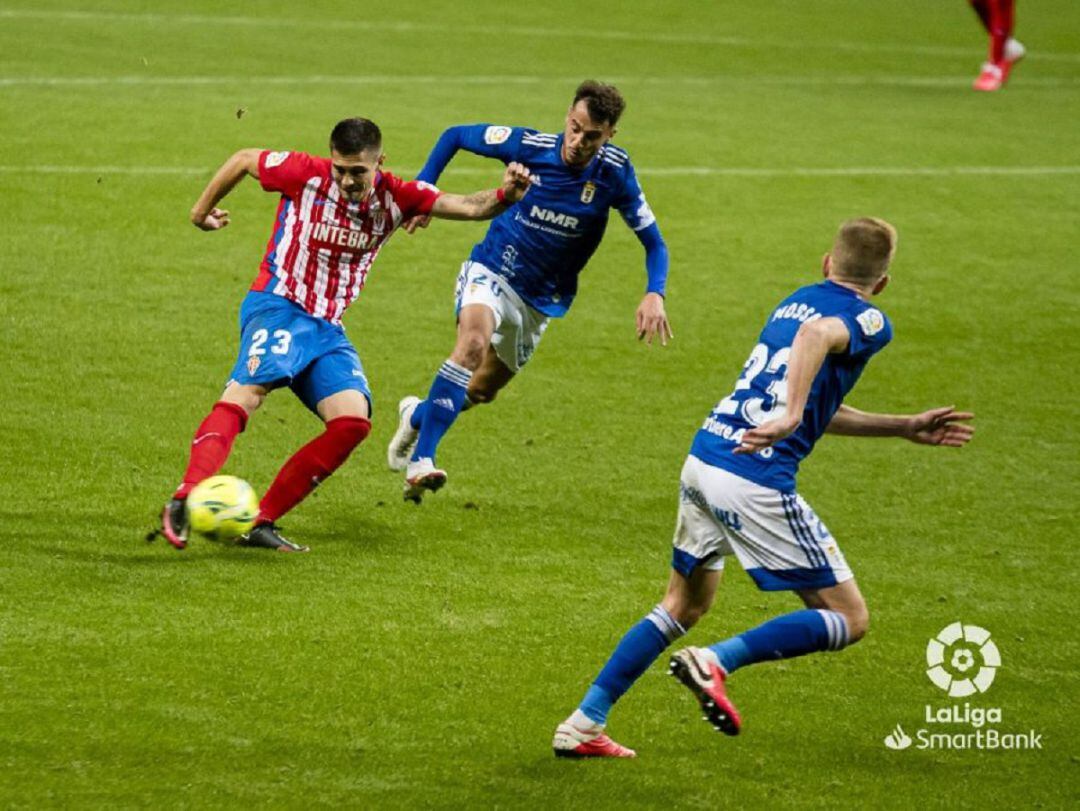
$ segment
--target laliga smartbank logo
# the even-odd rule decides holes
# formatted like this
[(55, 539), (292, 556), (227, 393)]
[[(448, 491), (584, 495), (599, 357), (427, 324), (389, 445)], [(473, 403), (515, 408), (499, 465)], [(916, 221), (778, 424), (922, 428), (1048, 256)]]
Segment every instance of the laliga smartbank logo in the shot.
[(990, 632), (978, 626), (956, 622), (944, 628), (935, 638), (929, 641), (926, 649), (927, 675), (935, 685), (948, 693), (950, 697), (966, 697), (974, 694), (986, 692), (994, 680), (997, 668), (1002, 664), (998, 647), (990, 638)]
[[(1003, 731), (998, 727), (1004, 720), (1002, 707), (973, 706), (966, 701), (938, 706), (926, 705), (921, 721), (928, 726), (913, 729), (913, 734), (907, 733), (899, 723), (884, 739), (885, 747), (895, 751), (902, 751), (913, 747), (917, 749), (956, 749), (999, 750), (1042, 749), (1041, 734), (1032, 729), (1025, 731)], [(947, 626), (928, 642), (925, 653), (928, 679), (951, 698), (964, 698), (984, 693), (990, 688), (1002, 663), (1002, 657), (988, 630), (976, 625), (964, 624), (958, 621)]]

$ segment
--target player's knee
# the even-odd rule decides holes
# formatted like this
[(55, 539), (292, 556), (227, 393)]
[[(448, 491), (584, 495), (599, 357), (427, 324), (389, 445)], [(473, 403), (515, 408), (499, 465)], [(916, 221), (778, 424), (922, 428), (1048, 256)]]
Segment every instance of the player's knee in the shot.
[(695, 625), (708, 611), (710, 606), (709, 602), (696, 601), (688, 595), (674, 594), (669, 592), (661, 603), (664, 609), (681, 625), (684, 630), (688, 630)]
[(866, 635), (869, 625), (869, 614), (865, 603), (861, 603), (857, 606), (846, 609), (843, 613), (847, 626), (847, 644), (853, 644), (861, 639)]
[(699, 605), (685, 605), (671, 613), (684, 629), (688, 630), (698, 623), (698, 621), (708, 612), (708, 607)]
[(472, 405), (478, 405), (490, 403), (496, 398), (499, 390), (481, 385), (476, 387), (470, 387), (467, 394), (468, 401)]
[(488, 340), (482, 332), (469, 331), (460, 335), (451, 358), (454, 362), (474, 372), (480, 365), (483, 360), (487, 348)]
[(260, 386), (234, 384), (227, 387), (221, 398), (220, 402), (225, 402), (240, 406), (249, 415), (258, 409), (264, 401), (268, 392)]
[(368, 419), (360, 417), (342, 416), (333, 419), (327, 422), (326, 428), (328, 432), (332, 432), (342, 452), (346, 456), (367, 437), (371, 429), (371, 423)]

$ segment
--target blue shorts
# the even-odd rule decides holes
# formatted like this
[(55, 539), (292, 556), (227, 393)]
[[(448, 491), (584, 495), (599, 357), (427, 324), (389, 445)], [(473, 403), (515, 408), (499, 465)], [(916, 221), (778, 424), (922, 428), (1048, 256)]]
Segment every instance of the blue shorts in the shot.
[(341, 327), (311, 315), (295, 303), (275, 294), (252, 291), (244, 297), (239, 316), (241, 335), (239, 354), (228, 381), (274, 389), (287, 385), (311, 411), (316, 412), (316, 406), (322, 399), (345, 390), (357, 390), (367, 398), (370, 413), (372, 397), (358, 354)]

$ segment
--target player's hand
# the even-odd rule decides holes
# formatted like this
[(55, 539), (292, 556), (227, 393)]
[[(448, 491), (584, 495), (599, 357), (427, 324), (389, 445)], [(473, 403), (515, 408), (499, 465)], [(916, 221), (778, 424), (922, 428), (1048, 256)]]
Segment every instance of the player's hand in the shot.
[(917, 444), (934, 445), (952, 447), (962, 447), (973, 437), (974, 427), (965, 423), (975, 417), (973, 413), (956, 411), (954, 405), (932, 409), (909, 418), (909, 424), (904, 434), (905, 438)]
[(507, 165), (504, 175), (502, 186), (504, 197), (507, 204), (514, 204), (521, 200), (531, 185), (532, 179), (531, 175), (525, 166), (515, 161)]
[(669, 339), (673, 338), (673, 333), (666, 315), (663, 297), (656, 293), (649, 292), (645, 295), (636, 313), (636, 328), (638, 340), (644, 340), (651, 345), (655, 336), (659, 338), (661, 345), (666, 346)]
[(219, 230), (225, 227), (229, 224), (229, 211), (214, 207), (209, 213), (201, 216), (196, 213), (192, 213), (192, 221), (195, 226), (204, 231), (212, 231)]
[(773, 445), (790, 435), (798, 428), (800, 421), (791, 419), (785, 413), (785, 416), (768, 421), (757, 427), (745, 432), (739, 445), (734, 449), (734, 453), (739, 454), (755, 453)]
[(417, 230), (427, 228), (432, 220), (432, 215), (418, 215), (411, 218), (405, 222), (403, 226), (407, 234), (412, 234)]

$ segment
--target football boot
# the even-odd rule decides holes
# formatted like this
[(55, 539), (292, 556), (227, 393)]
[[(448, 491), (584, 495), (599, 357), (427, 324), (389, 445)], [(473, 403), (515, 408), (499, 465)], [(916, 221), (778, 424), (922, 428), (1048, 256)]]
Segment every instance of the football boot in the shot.
[(387, 451), (387, 461), (390, 469), (396, 471), (404, 471), (407, 467), (416, 445), (420, 431), (412, 427), (411, 420), (417, 406), (421, 401), (419, 397), (409, 395), (399, 402), (399, 425), (389, 444)]
[(669, 673), (677, 679), (693, 693), (704, 713), (703, 719), (708, 721), (717, 730), (731, 736), (739, 734), (742, 723), (740, 714), (726, 694), (725, 685), (727, 674), (702, 648), (688, 647), (675, 653), (670, 660)]
[(294, 543), (283, 536), (277, 526), (272, 523), (264, 523), (256, 526), (249, 532), (237, 539), (236, 544), (240, 546), (272, 549), (281, 552), (310, 552), (310, 547)]
[(552, 746), (556, 757), (569, 758), (636, 758), (636, 752), (614, 741), (604, 733), (604, 727), (598, 724), (588, 729), (581, 729), (567, 721), (558, 726), (555, 732)]

